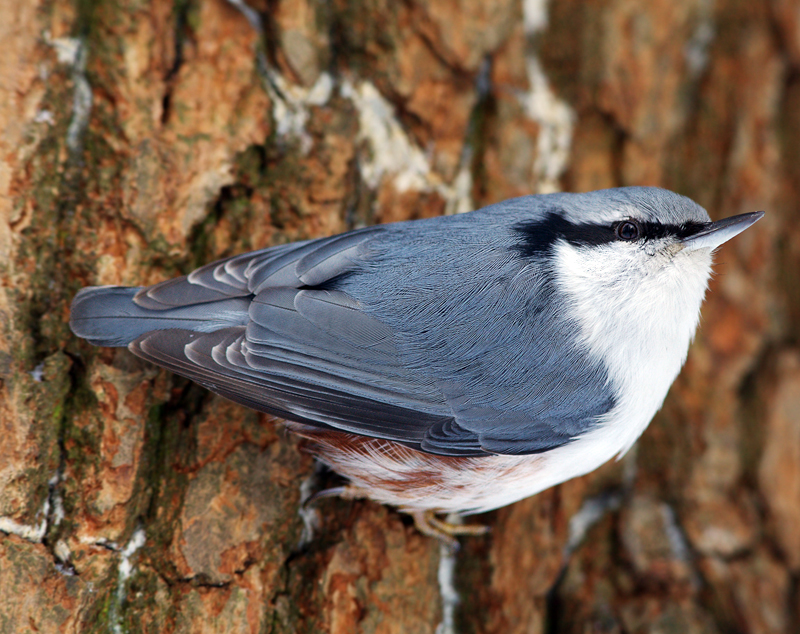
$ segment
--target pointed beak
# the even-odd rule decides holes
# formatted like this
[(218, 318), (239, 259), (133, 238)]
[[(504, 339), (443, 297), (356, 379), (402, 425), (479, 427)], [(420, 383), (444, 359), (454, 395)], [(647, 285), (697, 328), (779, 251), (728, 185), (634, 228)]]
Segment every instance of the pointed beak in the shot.
[(696, 233), (680, 241), (686, 250), (693, 250), (704, 248), (709, 248), (713, 250), (740, 233), (747, 229), (764, 216), (763, 210), (739, 215), (706, 224)]

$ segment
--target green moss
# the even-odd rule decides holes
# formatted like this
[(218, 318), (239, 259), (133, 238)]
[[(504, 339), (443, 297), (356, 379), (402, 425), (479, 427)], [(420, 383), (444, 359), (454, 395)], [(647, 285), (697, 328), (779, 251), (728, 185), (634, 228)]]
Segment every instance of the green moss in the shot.
[(91, 37), (97, 33), (97, 7), (101, 4), (101, 0), (75, 0), (75, 13), (74, 34), (77, 36), (87, 38)]
[(396, 59), (397, 40), (400, 36), (398, 29), (398, 3), (387, 0), (357, 0), (348, 2), (339, 1), (333, 4), (332, 13), (329, 17), (334, 49), (338, 51), (338, 55), (357, 76), (374, 78), (388, 61)]
[[(113, 603), (116, 599), (116, 587), (110, 577), (107, 582), (100, 585), (98, 587), (105, 589), (99, 596), (89, 609), (85, 618), (82, 624), (82, 631), (86, 634), (107, 634), (114, 631), (113, 623), (111, 621), (112, 609)], [(116, 568), (111, 572), (116, 576)]]
[[(260, 224), (268, 223), (277, 229), (275, 243), (291, 242), (308, 236), (297, 234), (296, 227), (302, 227), (302, 218), (306, 213), (299, 193), (310, 186), (310, 179), (300, 158), (299, 146), (292, 144), (273, 145), (277, 140), (272, 136), (264, 145), (256, 144), (247, 148), (235, 157), (232, 171), (234, 176), (234, 183), (223, 188), (204, 219), (194, 227), (188, 241), (191, 251), (186, 271), (219, 258), (247, 251), (257, 247), (252, 242), (252, 228)], [(216, 229), (223, 220), (228, 224), (226, 234), (234, 238), (233, 242), (222, 247), (217, 240)], [(252, 201), (256, 194), (270, 201), (268, 218), (260, 205), (254, 205)], [(289, 233), (284, 237), (282, 229)]]
[(152, 564), (166, 576), (176, 576), (171, 563), (166, 556), (177, 526), (189, 478), (186, 472), (175, 467), (184, 464), (192, 464), (196, 450), (195, 430), (191, 423), (206, 393), (199, 387), (181, 380), (185, 388), (178, 399), (168, 403), (156, 404), (150, 408), (145, 429), (145, 440), (131, 504), (137, 504), (142, 510), (129, 516), (142, 518), (147, 528), (147, 539), (157, 557)]
[(127, 586), (125, 590), (125, 600), (118, 608), (118, 622), (124, 632), (148, 634), (161, 634), (165, 629), (165, 624), (175, 618), (175, 602), (171, 602), (166, 605), (159, 601), (159, 596), (165, 588), (165, 584), (154, 571), (140, 563), (133, 574), (127, 581)]
[[(103, 427), (97, 409), (97, 397), (89, 385), (87, 378), (81, 367), (73, 368), (70, 389), (64, 401), (63, 425), (60, 433), (63, 458), (69, 465), (72, 478), (63, 484), (71, 494), (78, 496), (80, 483), (87, 474), (99, 468), (100, 452), (100, 438), (98, 432)], [(80, 426), (74, 423), (82, 415), (89, 411), (91, 424)], [(65, 507), (68, 503), (72, 495), (65, 495)]]
[(182, 12), (185, 16), (185, 22), (189, 29), (195, 32), (199, 30), (200, 24), (200, 7), (199, 3), (191, 0), (179, 0), (176, 4), (176, 11), (180, 5)]

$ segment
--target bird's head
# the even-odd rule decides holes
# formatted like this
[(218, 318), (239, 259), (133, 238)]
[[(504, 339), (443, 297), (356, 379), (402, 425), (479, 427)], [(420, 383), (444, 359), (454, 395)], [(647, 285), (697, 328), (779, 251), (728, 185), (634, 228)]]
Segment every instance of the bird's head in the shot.
[(630, 187), (579, 194), (557, 194), (541, 198), (545, 209), (536, 221), (516, 224), (517, 251), (549, 270), (563, 318), (576, 321), (581, 335), (579, 345), (589, 354), (603, 362), (613, 383), (624, 392), (649, 388), (664, 394), (683, 364), (699, 319), (699, 311), (710, 277), (713, 251), (763, 217), (763, 212), (748, 213), (713, 222), (704, 209), (689, 199), (660, 188)]

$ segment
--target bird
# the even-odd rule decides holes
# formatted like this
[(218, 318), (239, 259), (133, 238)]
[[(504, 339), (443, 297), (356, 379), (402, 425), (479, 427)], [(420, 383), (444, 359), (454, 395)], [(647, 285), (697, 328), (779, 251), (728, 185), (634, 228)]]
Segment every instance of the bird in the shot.
[(657, 187), (622, 187), (582, 193), (556, 193), (513, 198), (468, 213), (371, 226), (338, 235), (269, 247), (207, 264), (186, 275), (147, 287), (98, 286), (80, 289), (71, 306), (70, 325), (74, 334), (97, 346), (121, 347), (239, 404), (281, 418), (320, 461), (345, 478), (346, 484), (329, 491), (344, 498), (368, 498), (411, 515), (421, 532), (451, 541), (454, 535), (482, 532), (480, 527), (441, 520), (440, 515), (464, 516), (500, 508), (593, 470), (628, 451), (658, 411), (687, 357), (711, 274), (713, 251), (764, 216), (761, 210), (712, 222), (706, 210), (687, 197)]

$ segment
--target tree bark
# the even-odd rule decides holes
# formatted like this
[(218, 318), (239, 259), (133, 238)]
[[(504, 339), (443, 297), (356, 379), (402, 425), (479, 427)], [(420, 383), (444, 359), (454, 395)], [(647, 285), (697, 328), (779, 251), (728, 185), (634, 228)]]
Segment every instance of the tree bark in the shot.
[[(633, 632), (786, 633), (800, 631), (800, 37), (800, 1), (676, 0), (642, 3), (631, 0), (451, 0), (279, 1), (173, 0), (128, 3), (0, 0), (0, 32), (4, 48), (0, 85), (0, 632), (550, 632)], [(689, 362), (652, 425), (623, 461), (478, 519), (492, 528), (486, 538), (467, 538), (453, 559), (395, 510), (364, 501), (323, 500), (307, 510), (300, 503), (310, 488), (331, 480), (274, 419), (241, 408), (135, 358), (125, 349), (95, 349), (72, 336), (67, 325), (70, 300), (81, 286), (100, 284), (147, 285), (231, 254), (377, 223), (463, 211), (514, 196), (556, 190), (579, 191), (625, 185), (659, 185), (689, 196), (720, 217), (764, 208), (766, 219), (722, 249)], [(458, 604), (447, 586), (451, 563)]]

